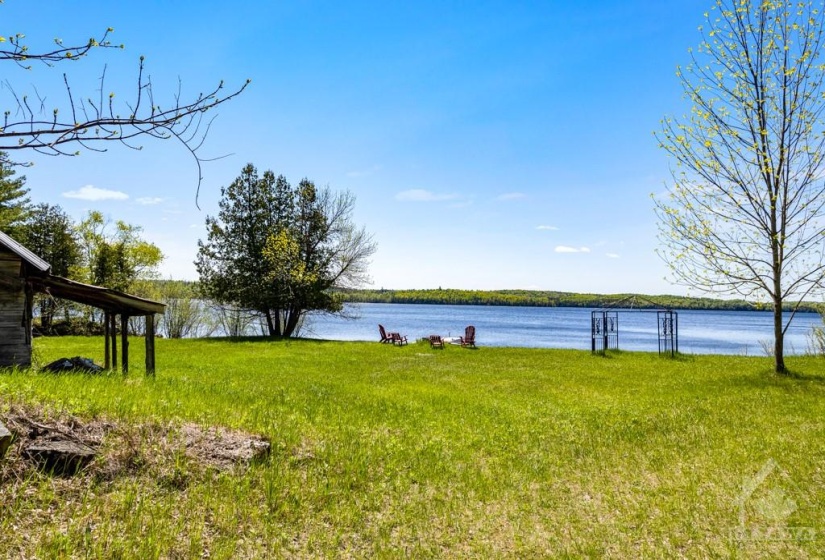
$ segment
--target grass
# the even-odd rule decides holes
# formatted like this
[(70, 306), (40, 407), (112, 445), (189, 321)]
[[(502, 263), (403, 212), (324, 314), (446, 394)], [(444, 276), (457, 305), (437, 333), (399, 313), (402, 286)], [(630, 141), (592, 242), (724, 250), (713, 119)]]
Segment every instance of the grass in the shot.
[[(273, 448), (267, 461), (227, 473), (200, 467), (184, 454), (156, 448), (147, 428), (130, 430), (144, 466), (108, 478), (91, 471), (68, 480), (35, 472), (0, 482), (0, 549), (14, 557), (211, 558), (352, 556), (363, 557), (818, 557), (825, 544), (825, 384), (821, 358), (788, 358), (794, 377), (775, 377), (768, 359), (728, 356), (686, 356), (673, 361), (648, 353), (616, 353), (604, 358), (577, 351), (493, 348), (432, 350), (421, 342), (398, 348), (374, 343), (240, 340), (158, 340), (158, 377), (143, 377), (139, 339), (130, 348), (133, 370), (129, 376), (54, 375), (23, 371), (0, 374), (0, 416), (12, 406), (38, 406), (55, 415), (70, 413), (86, 419), (104, 418), (130, 427), (190, 423), (236, 428), (268, 436)], [(102, 363), (102, 340), (95, 338), (37, 339), (36, 354), (41, 364), (62, 356), (84, 355)]]

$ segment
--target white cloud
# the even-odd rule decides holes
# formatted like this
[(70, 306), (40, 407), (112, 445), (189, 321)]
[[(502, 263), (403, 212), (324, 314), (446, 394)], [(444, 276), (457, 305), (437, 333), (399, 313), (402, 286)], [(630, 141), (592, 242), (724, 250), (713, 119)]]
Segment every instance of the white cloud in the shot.
[(63, 194), (64, 197), (91, 201), (114, 200), (125, 200), (129, 198), (128, 194), (118, 191), (98, 188), (91, 185), (86, 185), (78, 190), (65, 192)]
[(608, 253), (605, 255), (609, 258), (615, 259), (619, 259), (620, 257), (620, 255), (615, 253)]
[(555, 248), (555, 253), (590, 253), (590, 248), (586, 247), (574, 248), (576, 247), (562, 246), (560, 245)]
[(427, 202), (451, 200), (458, 198), (458, 196), (453, 194), (437, 193), (422, 189), (412, 189), (404, 191), (398, 193), (395, 198), (400, 201)]
[(535, 229), (540, 230), (553, 231), (557, 231), (560, 229), (559, 228), (555, 226), (545, 225), (540, 225)]
[(510, 193), (505, 193), (498, 196), (497, 200), (501, 201), (505, 201), (521, 199), (526, 198), (526, 196), (524, 193), (516, 192), (512, 192)]
[(164, 201), (164, 199), (159, 197), (141, 197), (136, 199), (136, 203), (143, 205), (155, 205), (160, 203)]

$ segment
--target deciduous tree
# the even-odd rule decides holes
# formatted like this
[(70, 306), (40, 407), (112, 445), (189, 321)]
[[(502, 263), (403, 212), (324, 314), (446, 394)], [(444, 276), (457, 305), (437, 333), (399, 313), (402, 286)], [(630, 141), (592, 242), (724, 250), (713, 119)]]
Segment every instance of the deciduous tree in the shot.
[[(665, 254), (677, 281), (707, 292), (739, 294), (751, 299), (767, 299), (773, 308), (775, 371), (785, 372), (784, 337), (799, 303), (822, 290), (825, 277), (825, 153), (823, 29), (823, 1), (718, 0), (706, 16), (699, 47), (692, 55), (692, 62), (678, 72), (686, 96), (692, 105), (690, 116), (666, 119), (658, 136), (662, 147), (675, 159), (674, 180), (667, 198), (656, 202)], [(782, 316), (785, 305), (792, 306), (790, 314)]]
[(81, 265), (75, 275), (84, 281), (123, 291), (129, 291), (137, 280), (156, 277), (158, 266), (163, 259), (163, 254), (157, 246), (141, 238), (141, 228), (119, 220), (112, 224), (99, 211), (91, 211), (77, 227), (81, 251)]

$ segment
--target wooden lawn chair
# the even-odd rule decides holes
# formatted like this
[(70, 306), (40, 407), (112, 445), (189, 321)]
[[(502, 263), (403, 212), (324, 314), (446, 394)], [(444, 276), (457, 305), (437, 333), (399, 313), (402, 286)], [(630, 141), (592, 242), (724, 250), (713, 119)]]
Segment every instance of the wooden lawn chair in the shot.
[(381, 339), (380, 338), (380, 343), (391, 343), (393, 342), (392, 337), (387, 334), (383, 325), (379, 324), (378, 326)]
[(401, 346), (408, 344), (407, 337), (400, 334), (401, 333), (394, 332), (393, 333), (389, 333), (391, 338), (392, 343)]
[(438, 348), (442, 349), (444, 348), (444, 344), (442, 339), (440, 335), (430, 335), (429, 337), (429, 341), (432, 349), (433, 348)]
[(466, 327), (464, 336), (460, 338), (460, 343), (462, 347), (475, 347), (475, 327), (471, 325), (471, 326)]

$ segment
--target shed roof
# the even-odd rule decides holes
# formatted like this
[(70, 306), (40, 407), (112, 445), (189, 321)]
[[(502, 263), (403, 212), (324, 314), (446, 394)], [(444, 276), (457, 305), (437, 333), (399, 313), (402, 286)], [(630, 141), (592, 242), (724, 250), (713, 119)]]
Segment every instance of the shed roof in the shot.
[(36, 255), (31, 251), (13, 239), (4, 232), (0, 231), (0, 244), (8, 249), (23, 259), (25, 262), (41, 272), (46, 273), (51, 269), (51, 265)]
[(41, 278), (32, 277), (28, 279), (34, 289), (48, 294), (56, 298), (61, 298), (96, 307), (105, 311), (132, 316), (147, 315), (164, 312), (165, 308), (164, 304), (135, 296), (111, 289), (82, 283), (58, 276), (49, 275)]
[(5, 233), (0, 230), (0, 246), (5, 247), (18, 256), (35, 270), (43, 274), (30, 275), (25, 279), (35, 291), (46, 293), (56, 298), (67, 299), (79, 303), (93, 306), (106, 311), (132, 316), (147, 315), (164, 312), (165, 308), (164, 304), (107, 288), (82, 283), (58, 276), (54, 276), (49, 273), (51, 265)]

